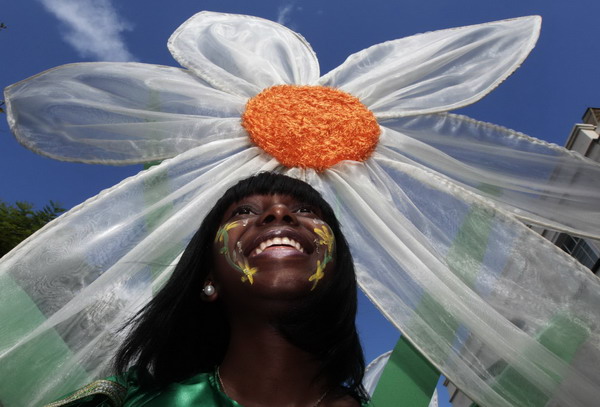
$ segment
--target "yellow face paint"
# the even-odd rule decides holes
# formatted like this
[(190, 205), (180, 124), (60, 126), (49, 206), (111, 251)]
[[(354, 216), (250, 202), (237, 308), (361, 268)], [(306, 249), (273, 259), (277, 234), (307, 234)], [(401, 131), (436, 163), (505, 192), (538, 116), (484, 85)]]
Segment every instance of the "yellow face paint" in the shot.
[[(242, 273), (241, 281), (244, 282), (248, 281), (252, 285), (254, 281), (253, 275), (258, 272), (258, 268), (250, 266), (247, 259), (236, 262), (232, 255), (236, 257), (236, 252), (232, 253), (229, 249), (229, 231), (234, 228), (240, 226), (240, 221), (234, 221), (221, 226), (217, 232), (215, 239), (215, 243), (221, 243), (222, 247), (218, 252), (223, 255), (230, 266), (241, 273)], [(241, 225), (246, 227), (246, 224)]]
[(226, 246), (228, 241), (228, 231), (238, 226), (240, 222), (239, 221), (235, 221), (226, 224), (221, 227), (217, 232), (215, 239), (215, 243), (220, 242), (224, 244), (224, 246)]
[(327, 249), (330, 255), (333, 251), (333, 246), (335, 240), (330, 228), (326, 225), (323, 225), (320, 229), (315, 227), (314, 232), (321, 238), (318, 242), (319, 245), (323, 245), (327, 246)]
[[(215, 243), (220, 243), (221, 247), (219, 253), (223, 255), (230, 266), (242, 274), (241, 281), (244, 282), (248, 281), (250, 284), (254, 284), (254, 276), (258, 271), (258, 267), (250, 267), (249, 263), (247, 259), (237, 260), (236, 254), (229, 250), (229, 231), (234, 228), (240, 226), (240, 221), (234, 221), (221, 226), (217, 232), (215, 239)], [(318, 283), (325, 275), (324, 271), (328, 263), (332, 261), (335, 243), (335, 239), (331, 230), (326, 224), (322, 224), (319, 228), (314, 228), (313, 231), (319, 237), (316, 241), (317, 245), (317, 252), (319, 247), (322, 247), (322, 259), (317, 260), (316, 271), (309, 276), (308, 280), (314, 283), (312, 284), (311, 291), (315, 289)]]
[(317, 241), (317, 250), (319, 246), (323, 247), (323, 260), (317, 260), (317, 266), (315, 272), (309, 277), (309, 281), (313, 281), (313, 285), (310, 291), (314, 290), (319, 281), (325, 276), (324, 271), (328, 263), (332, 261), (334, 249), (335, 239), (330, 228), (325, 223), (319, 228), (314, 228), (313, 231), (320, 237)]
[(241, 279), (242, 282), (249, 281), (252, 285), (254, 281), (253, 275), (258, 271), (258, 267), (250, 267), (247, 259), (244, 259), (243, 264), (242, 262), (238, 262), (238, 268), (241, 269), (241, 270), (244, 275)]

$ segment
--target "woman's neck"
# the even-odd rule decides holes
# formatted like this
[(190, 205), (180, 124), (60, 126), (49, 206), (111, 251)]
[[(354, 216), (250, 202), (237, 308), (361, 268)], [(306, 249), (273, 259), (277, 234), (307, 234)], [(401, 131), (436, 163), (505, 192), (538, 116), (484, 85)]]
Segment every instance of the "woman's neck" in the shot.
[(271, 324), (248, 320), (233, 322), (229, 347), (220, 369), (220, 375), (226, 394), (246, 407), (265, 406), (296, 407), (311, 407), (329, 390), (325, 379), (316, 379), (321, 364), (310, 354), (289, 343)]

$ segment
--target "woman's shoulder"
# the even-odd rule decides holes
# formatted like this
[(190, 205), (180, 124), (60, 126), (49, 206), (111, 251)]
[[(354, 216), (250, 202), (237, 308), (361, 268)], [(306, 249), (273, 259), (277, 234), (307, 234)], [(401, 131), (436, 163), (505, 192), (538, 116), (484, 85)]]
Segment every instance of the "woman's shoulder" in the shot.
[[(341, 387), (336, 390), (329, 391), (326, 397), (322, 401), (321, 405), (324, 407), (369, 407), (369, 400), (363, 398), (363, 401), (359, 395), (350, 392), (348, 388)], [(368, 397), (365, 393), (365, 398), (369, 398)]]
[(199, 373), (181, 382), (173, 383), (165, 387), (160, 388), (150, 385), (152, 378), (148, 372), (133, 369), (121, 376), (114, 376), (93, 382), (43, 407), (144, 407), (168, 405), (186, 407), (193, 404), (181, 402), (183, 393), (185, 400), (201, 401), (207, 406), (216, 405), (214, 406), (229, 405), (223, 402), (222, 397), (210, 373)]
[(111, 407), (122, 406), (127, 396), (128, 390), (127, 377), (113, 376), (103, 379), (97, 380), (49, 404), (47, 404), (43, 407), (93, 407)]
[(144, 383), (148, 383), (151, 378), (150, 373), (133, 368), (123, 374), (107, 377), (90, 383), (81, 388), (74, 391), (51, 403), (43, 407), (123, 407), (127, 405), (134, 407), (137, 405), (128, 403), (129, 399), (138, 398)]
[(353, 397), (349, 396), (345, 396), (331, 401), (325, 404), (324, 403), (324, 407), (368, 407), (368, 402), (361, 403)]

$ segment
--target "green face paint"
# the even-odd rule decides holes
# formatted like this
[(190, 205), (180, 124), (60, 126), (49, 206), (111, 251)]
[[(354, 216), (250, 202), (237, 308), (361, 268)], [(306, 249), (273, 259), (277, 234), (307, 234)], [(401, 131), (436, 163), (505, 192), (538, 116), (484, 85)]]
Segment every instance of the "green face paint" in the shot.
[[(229, 245), (229, 231), (241, 225), (241, 221), (233, 221), (222, 225), (217, 232), (215, 239), (215, 244), (220, 244), (219, 254), (223, 255), (229, 265), (242, 274), (241, 281), (244, 282), (248, 281), (252, 285), (254, 282), (254, 276), (258, 271), (258, 267), (251, 267), (247, 259), (243, 258), (238, 258), (238, 253), (234, 250), (230, 250)], [(315, 272), (309, 276), (308, 281), (314, 282), (310, 291), (315, 289), (319, 281), (324, 278), (326, 266), (333, 260), (333, 255), (335, 247), (335, 239), (330, 228), (327, 224), (319, 222), (321, 226), (313, 229), (314, 233), (319, 237), (316, 239), (317, 249), (317, 253), (322, 253), (322, 257), (317, 262)], [(238, 250), (241, 255), (241, 247), (238, 246)]]
[[(237, 254), (234, 250), (233, 254), (229, 249), (229, 232), (230, 230), (239, 226), (241, 222), (239, 220), (222, 225), (217, 232), (215, 239), (215, 244), (221, 243), (221, 247), (219, 253), (224, 256), (229, 265), (242, 274), (241, 281), (244, 282), (248, 281), (252, 285), (254, 281), (253, 275), (258, 272), (258, 268), (250, 266), (247, 259), (239, 260), (237, 258)], [(238, 247), (241, 253), (241, 247)]]
[(323, 257), (321, 260), (317, 260), (317, 266), (315, 272), (310, 276), (308, 280), (314, 282), (311, 291), (314, 290), (319, 281), (325, 276), (324, 271), (328, 263), (332, 261), (335, 243), (335, 239), (330, 228), (327, 224), (324, 223), (320, 228), (314, 228), (313, 231), (320, 237), (317, 241), (317, 249), (322, 246), (323, 250)]

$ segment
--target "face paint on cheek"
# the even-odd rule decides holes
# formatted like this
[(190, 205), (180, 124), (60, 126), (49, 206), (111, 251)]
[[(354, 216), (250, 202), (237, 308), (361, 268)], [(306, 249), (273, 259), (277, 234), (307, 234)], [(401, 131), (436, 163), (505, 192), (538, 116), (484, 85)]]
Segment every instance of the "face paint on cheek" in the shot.
[(239, 221), (235, 221), (233, 222), (227, 223), (220, 227), (217, 232), (214, 243), (219, 244), (220, 242), (221, 247), (219, 251), (220, 254), (228, 254), (229, 231), (239, 225)]
[(233, 260), (236, 261), (237, 261), (238, 254), (241, 258), (243, 254), (242, 247), (242, 245), (240, 241), (239, 240), (236, 244), (236, 249), (233, 253)]
[(319, 247), (321, 247), (322, 257), (321, 259), (317, 260), (316, 270), (308, 279), (314, 283), (310, 291), (314, 290), (319, 281), (325, 276), (324, 271), (328, 263), (333, 260), (333, 256), (335, 241), (332, 231), (326, 223), (322, 222), (324, 224), (319, 228), (315, 228), (314, 231), (319, 237), (316, 241), (317, 242), (316, 249), (317, 255), (319, 252)]
[[(240, 256), (242, 255), (241, 241), (236, 242), (236, 246), (237, 250), (231, 251), (229, 249), (229, 231), (241, 225), (239, 221), (235, 221), (223, 225), (217, 232), (215, 240), (215, 243), (220, 243), (221, 247), (219, 250), (219, 254), (223, 255), (229, 265), (234, 269), (238, 271), (242, 274), (241, 281), (244, 282), (248, 281), (252, 285), (254, 281), (253, 275), (258, 272), (258, 268), (250, 266), (247, 259), (237, 259), (238, 251)], [(241, 226), (244, 227), (249, 223), (245, 219)]]

